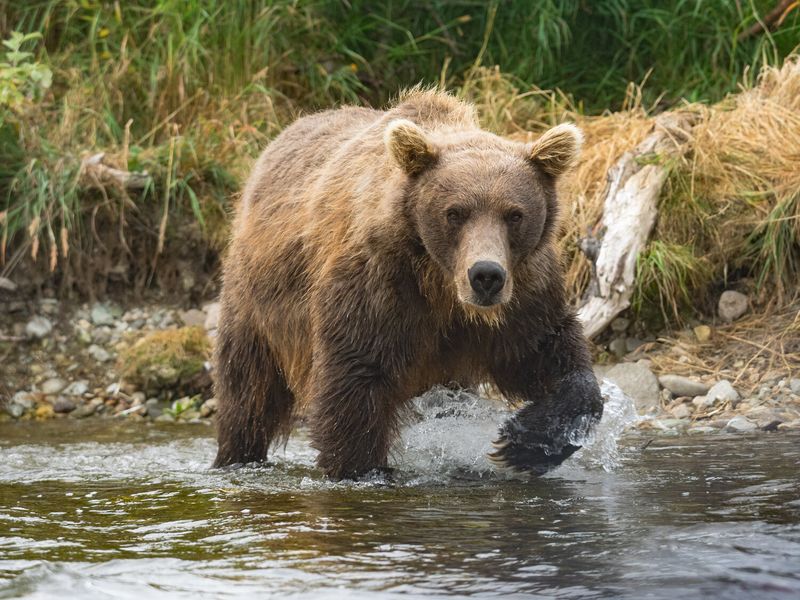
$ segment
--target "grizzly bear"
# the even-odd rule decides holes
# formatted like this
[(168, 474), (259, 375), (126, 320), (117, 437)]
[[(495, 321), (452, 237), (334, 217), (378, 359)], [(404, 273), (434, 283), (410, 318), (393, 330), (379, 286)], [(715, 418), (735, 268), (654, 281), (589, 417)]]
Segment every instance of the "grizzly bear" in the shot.
[(215, 467), (266, 460), (270, 445), (287, 437), (297, 414), (307, 416), (318, 465), (331, 478), (353, 478), (384, 467), (410, 399), (438, 384), (470, 386), (489, 381), (519, 409), (501, 426), (491, 459), (500, 466), (541, 475), (569, 457), (602, 413), (603, 405), (580, 324), (566, 301), (560, 258), (555, 241), (558, 217), (557, 178), (575, 162), (582, 140), (580, 130), (569, 124), (554, 127), (529, 145), (508, 140), (479, 129), (473, 107), (445, 93), (416, 89), (406, 93), (387, 111), (349, 107), (305, 116), (283, 131), (262, 153), (243, 191), (224, 268), (216, 362), (218, 451)]

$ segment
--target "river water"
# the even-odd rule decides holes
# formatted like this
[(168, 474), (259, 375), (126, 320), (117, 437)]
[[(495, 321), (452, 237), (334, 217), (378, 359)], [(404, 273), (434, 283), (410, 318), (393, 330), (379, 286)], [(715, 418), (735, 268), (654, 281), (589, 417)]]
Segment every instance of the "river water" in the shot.
[(208, 426), (175, 426), (93, 420), (0, 425), (0, 598), (152, 599), (157, 598), (443, 598), (466, 597), (529, 598), (643, 598), (800, 599), (800, 437), (796, 434), (652, 438), (621, 432), (633, 419), (629, 401), (606, 385), (607, 411), (594, 440), (568, 463), (544, 478), (525, 480), (494, 472), (484, 456), (503, 411), (464, 395), (442, 393), (419, 403), (419, 419), (406, 430), (394, 454), (394, 478), (335, 483), (324, 480), (314, 466), (314, 453), (301, 431), (265, 467), (223, 472), (208, 469), (216, 448)]

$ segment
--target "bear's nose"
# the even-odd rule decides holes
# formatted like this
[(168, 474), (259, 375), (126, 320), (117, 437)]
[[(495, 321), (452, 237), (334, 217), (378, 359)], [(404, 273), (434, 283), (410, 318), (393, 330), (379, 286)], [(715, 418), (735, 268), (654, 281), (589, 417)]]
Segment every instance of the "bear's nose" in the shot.
[(499, 264), (492, 261), (480, 261), (475, 263), (472, 267), (468, 269), (468, 275), (471, 286), (476, 293), (483, 299), (490, 299), (501, 290), (504, 286), (506, 278), (506, 270)]

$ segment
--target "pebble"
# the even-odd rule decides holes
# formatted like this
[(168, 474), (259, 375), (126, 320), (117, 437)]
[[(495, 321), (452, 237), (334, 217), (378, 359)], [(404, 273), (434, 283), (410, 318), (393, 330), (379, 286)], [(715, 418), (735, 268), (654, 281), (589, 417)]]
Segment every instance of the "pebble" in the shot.
[(696, 337), (699, 342), (705, 342), (709, 340), (711, 336), (712, 332), (711, 328), (706, 325), (702, 325), (694, 327), (693, 331)]
[(7, 290), (5, 291), (14, 292), (17, 288), (17, 284), (11, 280), (5, 277), (0, 277), (0, 289)]
[(672, 409), (671, 413), (674, 418), (681, 419), (685, 419), (691, 417), (692, 411), (687, 404), (680, 404)]
[(66, 395), (77, 396), (81, 396), (86, 393), (89, 389), (89, 382), (86, 380), (80, 380), (70, 383), (62, 392)]
[(758, 425), (754, 422), (743, 416), (735, 416), (727, 422), (726, 427), (725, 425), (726, 430), (738, 432), (749, 432), (758, 429)]
[(51, 333), (53, 326), (52, 322), (44, 316), (35, 316), (25, 325), (25, 331), (28, 336), (32, 338), (43, 338)]
[(90, 318), (93, 324), (100, 326), (101, 325), (112, 325), (115, 320), (111, 310), (107, 304), (97, 303), (92, 306), (90, 314)]
[(106, 350), (100, 346), (96, 344), (89, 345), (88, 351), (89, 355), (97, 361), (100, 362), (106, 362), (111, 360), (111, 354)]
[(41, 392), (47, 395), (53, 395), (57, 394), (63, 390), (67, 385), (66, 381), (62, 379), (58, 378), (52, 378), (45, 381), (41, 384)]
[(714, 404), (718, 402), (730, 402), (734, 404), (740, 399), (738, 392), (733, 387), (731, 383), (727, 380), (721, 380), (709, 389), (706, 396), (710, 404)]
[(721, 294), (718, 304), (718, 314), (725, 322), (731, 322), (739, 318), (747, 311), (748, 305), (748, 299), (746, 295), (736, 291), (728, 290)]
[(77, 418), (85, 418), (93, 415), (96, 411), (98, 405), (93, 403), (87, 403), (79, 406), (73, 411), (71, 412), (71, 416)]
[(35, 405), (35, 399), (32, 393), (22, 391), (18, 391), (12, 398), (10, 404), (15, 404), (22, 407), (23, 411), (28, 410), (32, 410)]
[(217, 329), (219, 320), (220, 308), (220, 302), (213, 302), (204, 306), (204, 310), (206, 315), (204, 326), (207, 331)]
[(709, 392), (710, 386), (704, 383), (685, 377), (679, 375), (663, 374), (658, 379), (660, 384), (671, 392), (676, 396), (692, 396), (692, 397), (705, 395)]
[(800, 395), (800, 378), (792, 378), (789, 383), (790, 388), (793, 394)]
[(200, 417), (207, 418), (213, 414), (216, 410), (217, 406), (217, 402), (216, 398), (211, 398), (203, 403), (200, 409)]
[(627, 352), (627, 348), (626, 339), (623, 337), (619, 337), (612, 340), (609, 344), (609, 350), (618, 358), (624, 357)]
[(53, 404), (53, 409), (55, 413), (63, 414), (72, 412), (76, 409), (76, 405), (74, 401), (66, 397), (61, 396), (57, 398)]
[(19, 404), (12, 402), (8, 402), (5, 407), (6, 412), (14, 419), (19, 419), (25, 412), (25, 408)]

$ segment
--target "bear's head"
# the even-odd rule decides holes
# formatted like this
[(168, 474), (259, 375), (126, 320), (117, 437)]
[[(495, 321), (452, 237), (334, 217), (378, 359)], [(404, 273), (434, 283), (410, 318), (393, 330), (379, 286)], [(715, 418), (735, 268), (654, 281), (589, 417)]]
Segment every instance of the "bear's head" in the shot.
[(391, 122), (386, 129), (385, 140), (388, 153), (408, 178), (406, 197), (409, 203), (407, 211), (426, 252), (452, 282), (459, 301), (469, 314), (494, 322), (502, 310), (514, 297), (515, 276), (520, 274), (537, 252), (551, 243), (557, 219), (558, 208), (555, 188), (558, 177), (576, 162), (583, 139), (580, 130), (569, 123), (552, 128), (531, 144), (513, 142), (480, 130), (427, 132), (410, 120), (400, 119)]

